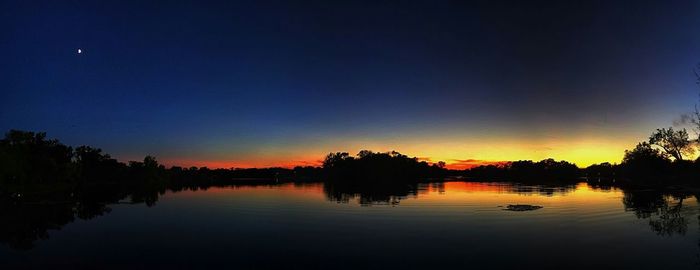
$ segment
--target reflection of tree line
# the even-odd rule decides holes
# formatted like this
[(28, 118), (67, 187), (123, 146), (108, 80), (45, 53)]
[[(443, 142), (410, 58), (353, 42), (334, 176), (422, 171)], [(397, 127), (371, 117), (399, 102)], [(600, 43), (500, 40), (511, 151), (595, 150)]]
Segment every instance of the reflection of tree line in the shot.
[[(325, 182), (323, 190), (328, 200), (340, 203), (348, 203), (355, 199), (362, 205), (389, 204), (394, 205), (398, 204), (401, 200), (411, 197), (418, 196), (419, 193), (423, 193), (427, 191), (425, 184), (414, 183), (398, 184), (381, 183), (377, 184), (359, 184), (351, 182), (340, 181), (336, 182)], [(443, 182), (438, 184), (444, 186)]]
[[(389, 204), (396, 205), (406, 198), (416, 198), (431, 191), (436, 191), (439, 193), (444, 193), (446, 189), (446, 182), (408, 182), (404, 183), (388, 182), (380, 182), (326, 181), (324, 184), (324, 192), (328, 200), (340, 203), (350, 203), (356, 201), (363, 206)], [(486, 185), (498, 185), (498, 192), (531, 195), (551, 196), (559, 194), (564, 194), (573, 191), (577, 187), (573, 184), (563, 185), (552, 185), (548, 184), (542, 185), (508, 184), (499, 183), (483, 183)]]
[[(690, 221), (696, 220), (700, 221), (700, 212), (695, 208), (687, 207), (687, 201), (693, 198), (700, 203), (700, 192), (677, 189), (639, 189), (629, 186), (597, 185), (590, 183), (592, 189), (605, 190), (621, 189), (623, 193), (622, 201), (625, 211), (633, 212), (637, 218), (648, 220), (650, 230), (660, 236), (667, 237), (674, 235), (686, 235)], [(397, 184), (384, 184), (380, 185), (364, 184), (349, 184), (353, 182), (324, 182), (324, 191), (328, 200), (341, 203), (350, 203), (356, 201), (362, 205), (382, 205), (386, 204), (395, 205), (399, 204), (402, 199), (417, 197), (432, 190), (445, 190), (445, 182), (431, 183)], [(575, 190), (576, 186), (572, 184), (561, 185), (543, 184), (506, 184), (486, 183), (499, 185), (499, 192), (523, 194), (523, 195), (534, 194), (545, 196), (550, 196), (569, 193)]]
[(700, 191), (696, 190), (689, 190), (676, 188), (652, 189), (641, 189), (637, 186), (630, 186), (624, 185), (620, 186), (602, 185), (597, 185), (590, 183), (589, 185), (595, 189), (609, 190), (615, 188), (620, 188), (623, 193), (622, 203), (625, 211), (633, 212), (638, 219), (643, 219), (648, 220), (650, 229), (660, 236), (685, 235), (691, 220), (696, 219), (700, 222), (700, 212), (698, 212), (697, 206), (693, 208), (687, 206), (688, 200), (694, 198), (697, 204), (700, 204)]
[(643, 219), (648, 219), (650, 228), (660, 236), (685, 235), (688, 228), (690, 218), (697, 217), (698, 213), (694, 211), (690, 211), (686, 206), (684, 209), (684, 201), (693, 197), (698, 201), (698, 194), (693, 194), (686, 192), (675, 191), (666, 193), (655, 191), (644, 190), (646, 191), (628, 191), (624, 193), (623, 202), (626, 211), (633, 211), (638, 218)]
[[(35, 241), (48, 238), (48, 231), (58, 229), (78, 219), (90, 219), (107, 214), (111, 211), (110, 205), (121, 203), (143, 203), (152, 206), (165, 191), (156, 189), (144, 192), (140, 191), (141, 195), (131, 198), (129, 194), (115, 195), (119, 193), (105, 189), (92, 192), (73, 195), (73, 199), (62, 201), (26, 201), (22, 202), (4, 197), (0, 204), (0, 242), (4, 242), (17, 249), (28, 249), (34, 246)], [(698, 194), (679, 191), (662, 192), (650, 190), (639, 191), (623, 189), (623, 203), (626, 211), (632, 211), (639, 219), (648, 219), (651, 230), (662, 236), (683, 235), (687, 232), (689, 222), (695, 213), (683, 207), (684, 201), (692, 197), (698, 198)], [(405, 198), (418, 197), (426, 192), (445, 190), (445, 182), (374, 185), (349, 185), (344, 182), (328, 182), (323, 184), (323, 191), (329, 201), (341, 203), (348, 203), (356, 201), (362, 205), (395, 205)], [(501, 192), (549, 196), (571, 192), (575, 189), (574, 185), (557, 186), (547, 185), (526, 185), (508, 184), (499, 186)], [(229, 184), (217, 184), (210, 186), (197, 186), (179, 187), (175, 190), (205, 190), (211, 187), (232, 186)], [(275, 183), (251, 183), (249, 184), (237, 184), (233, 186), (271, 186)], [(611, 186), (597, 186), (596, 189), (611, 189)]]
[[(49, 230), (59, 230), (64, 226), (79, 219), (88, 220), (108, 214), (112, 211), (111, 206), (119, 204), (144, 204), (150, 207), (155, 205), (159, 198), (167, 190), (172, 192), (204, 190), (216, 187), (244, 187), (251, 186), (260, 187), (277, 185), (282, 182), (271, 182), (255, 181), (246, 183), (201, 185), (193, 186), (176, 186), (172, 188), (162, 189), (151, 187), (142, 187), (132, 193), (121, 193), (117, 191), (111, 191), (107, 188), (91, 189), (84, 189), (82, 193), (76, 193), (67, 198), (62, 198), (58, 200), (51, 200), (17, 199), (4, 196), (0, 202), (0, 243), (4, 243), (15, 249), (30, 249), (34, 247), (36, 241), (49, 238)], [(295, 185), (302, 185), (305, 183), (295, 183)]]
[[(637, 187), (622, 186), (623, 196), (622, 201), (625, 211), (633, 212), (638, 219), (647, 220), (650, 230), (661, 237), (681, 236), (685, 236), (688, 231), (690, 223), (694, 221), (698, 222), (698, 230), (700, 230), (700, 197), (700, 191), (696, 190), (670, 189), (637, 189)], [(693, 207), (688, 207), (687, 202), (693, 198), (697, 204)], [(610, 189), (615, 187), (607, 185), (602, 186), (593, 186), (597, 188)], [(695, 257), (697, 258), (696, 265), (700, 262), (700, 253), (697, 253)], [(700, 237), (697, 243), (700, 249)]]
[[(662, 237), (670, 237), (674, 235), (684, 236), (687, 233), (690, 222), (694, 220), (698, 222), (698, 229), (700, 229), (700, 213), (696, 207), (691, 208), (684, 204), (689, 199), (694, 198), (696, 203), (700, 203), (700, 192), (694, 191), (694, 192), (678, 190), (661, 191), (657, 190), (623, 190), (624, 195), (622, 200), (626, 211), (633, 211), (637, 218), (648, 220), (649, 227), (653, 232)], [(700, 252), (695, 256), (698, 260), (696, 263), (700, 262)], [(700, 248), (700, 238), (697, 243)]]

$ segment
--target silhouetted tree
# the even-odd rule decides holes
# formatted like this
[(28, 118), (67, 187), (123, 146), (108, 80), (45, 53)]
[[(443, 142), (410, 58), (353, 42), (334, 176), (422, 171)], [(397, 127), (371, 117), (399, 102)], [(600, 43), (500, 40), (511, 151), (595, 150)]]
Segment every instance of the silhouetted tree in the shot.
[(687, 132), (685, 129), (674, 131), (672, 127), (667, 128), (669, 129), (664, 128), (656, 130), (649, 138), (649, 144), (660, 147), (664, 152), (672, 157), (676, 160), (683, 160), (683, 155), (691, 155), (695, 152), (691, 145)]
[(580, 174), (578, 167), (575, 164), (564, 161), (557, 161), (553, 159), (546, 159), (538, 162), (534, 162), (530, 160), (523, 160), (511, 162), (500, 166), (490, 165), (480, 166), (467, 170), (466, 175), (480, 179), (495, 180), (503, 180), (527, 182), (538, 181), (550, 181), (567, 182), (576, 181)]
[(612, 164), (608, 162), (603, 162), (603, 163), (591, 165), (584, 169), (585, 176), (591, 178), (612, 178), (617, 176), (617, 171), (619, 166)]
[(0, 142), (0, 184), (11, 185), (48, 184), (59, 182), (67, 182), (73, 175), (73, 166), (72, 162), (73, 152), (71, 147), (62, 144), (56, 140), (46, 140), (46, 133), (37, 133), (14, 130), (10, 130)]
[(81, 146), (76, 148), (74, 154), (78, 179), (80, 182), (111, 182), (118, 181), (126, 176), (126, 166), (115, 159), (111, 158), (109, 154), (103, 154), (101, 149), (88, 146)]
[(357, 154), (358, 158), (365, 158), (370, 156), (374, 154), (374, 152), (369, 150), (362, 150)]
[(630, 176), (634, 179), (646, 179), (662, 177), (667, 177), (669, 172), (668, 172), (670, 165), (670, 161), (667, 154), (658, 150), (659, 149), (653, 148), (648, 142), (641, 142), (632, 150), (626, 150), (622, 163), (626, 175)]
[[(342, 165), (345, 162), (354, 159), (346, 152), (338, 152), (334, 153), (329, 153), (325, 158), (323, 162), (323, 168), (328, 169)], [(365, 150), (364, 150), (359, 153), (366, 153)], [(371, 151), (367, 151), (370, 152), (371, 154)]]
[(351, 181), (406, 181), (410, 182), (419, 179), (435, 178), (444, 177), (446, 170), (435, 164), (431, 166), (426, 161), (419, 162), (417, 158), (411, 158), (398, 152), (394, 151), (378, 153), (367, 150), (362, 150), (357, 154), (357, 158), (351, 156), (345, 152), (330, 153), (325, 158), (323, 164), (323, 168), (327, 177), (331, 180), (346, 179), (354, 179)]

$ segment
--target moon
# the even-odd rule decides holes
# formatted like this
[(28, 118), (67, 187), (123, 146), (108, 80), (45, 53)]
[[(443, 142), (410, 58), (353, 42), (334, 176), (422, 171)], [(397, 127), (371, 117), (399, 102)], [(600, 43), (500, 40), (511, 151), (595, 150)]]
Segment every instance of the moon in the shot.
[(82, 49), (78, 48), (77, 51), (78, 54), (82, 54)]

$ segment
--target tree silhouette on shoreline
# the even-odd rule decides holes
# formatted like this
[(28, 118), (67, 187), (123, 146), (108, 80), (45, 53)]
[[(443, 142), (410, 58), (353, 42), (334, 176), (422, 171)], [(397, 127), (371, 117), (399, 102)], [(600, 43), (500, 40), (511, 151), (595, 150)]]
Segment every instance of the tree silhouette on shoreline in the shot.
[(683, 155), (691, 155), (695, 153), (687, 132), (685, 129), (674, 131), (672, 127), (667, 128), (669, 129), (664, 128), (656, 130), (649, 138), (649, 144), (658, 147), (663, 150), (666, 155), (674, 158), (674, 160), (680, 161), (684, 160)]
[(346, 152), (329, 153), (324, 160), (322, 165), (325, 177), (328, 181), (343, 180), (351, 180), (355, 182), (364, 181), (382, 182), (385, 181), (402, 182), (433, 178), (441, 178), (445, 176), (447, 171), (441, 163), (429, 164), (414, 157), (412, 158), (395, 151), (380, 153), (373, 152), (369, 150), (363, 150), (358, 153), (356, 157), (351, 156)]

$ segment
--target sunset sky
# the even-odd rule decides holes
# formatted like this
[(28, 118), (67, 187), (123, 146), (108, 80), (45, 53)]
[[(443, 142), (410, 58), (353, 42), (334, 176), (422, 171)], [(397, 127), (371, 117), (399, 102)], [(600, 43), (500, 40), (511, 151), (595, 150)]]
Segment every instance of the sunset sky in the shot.
[(227, 1), (200, 4), (172, 1), (160, 4), (148, 1), (0, 1), (0, 129), (43, 131), (67, 144), (98, 146), (120, 160), (139, 160), (149, 153), (168, 165), (223, 167), (253, 167), (315, 165), (329, 152), (344, 151), (354, 154), (363, 148), (378, 151), (394, 150), (430, 161), (446, 161), (452, 169), (507, 160), (557, 158), (585, 166), (603, 161), (619, 162), (623, 154), (657, 128), (672, 126), (681, 115), (693, 109), (699, 90), (692, 69), (700, 60), (700, 1), (580, 1), (533, 1), (510, 3), (495, 1), (402, 1), (398, 4), (375, 1)]

